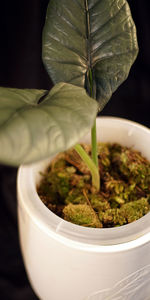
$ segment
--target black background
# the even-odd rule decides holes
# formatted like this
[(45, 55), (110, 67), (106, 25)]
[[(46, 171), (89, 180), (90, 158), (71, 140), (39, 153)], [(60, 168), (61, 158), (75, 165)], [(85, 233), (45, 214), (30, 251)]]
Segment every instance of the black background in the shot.
[[(41, 45), (42, 31), (48, 0), (25, 0), (3, 1), (1, 0), (0, 5), (0, 86), (5, 86), (21, 88), (35, 88), (50, 89), (52, 84), (43, 66), (41, 58)], [(30, 287), (25, 272), (20, 252), (18, 240), (17, 218), (16, 207), (16, 177), (17, 169), (0, 165), (0, 299), (7, 300), (33, 300), (37, 299)], [(126, 82), (119, 88), (101, 114), (105, 115), (110, 115), (127, 118), (131, 120), (139, 122), (144, 125), (150, 127), (150, 31), (149, 8), (148, 0), (130, 0), (129, 2), (134, 20), (136, 24), (140, 51), (137, 59)]]

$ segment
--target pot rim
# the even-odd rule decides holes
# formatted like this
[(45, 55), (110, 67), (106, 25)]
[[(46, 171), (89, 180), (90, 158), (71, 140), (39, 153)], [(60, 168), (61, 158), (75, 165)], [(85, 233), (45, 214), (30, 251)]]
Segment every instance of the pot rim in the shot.
[[(42, 169), (45, 165), (45, 168), (50, 160), (48, 159), (33, 165), (20, 166), (18, 173), (18, 182), (17, 180), (19, 204), (20, 209), (24, 208), (35, 224), (48, 235), (70, 246), (90, 251), (101, 252), (108, 252), (125, 251), (142, 245), (150, 241), (150, 212), (138, 220), (129, 224), (113, 228), (89, 228), (70, 223), (57, 216), (46, 207), (40, 199), (36, 191), (35, 179), (35, 175), (38, 169)], [(129, 130), (129, 136), (135, 128), (137, 130), (145, 135), (150, 135), (150, 130), (144, 126), (135, 122), (120, 118), (103, 116), (105, 117), (97, 118), (97, 124), (103, 123), (99, 126), (102, 128), (107, 122), (111, 122), (112, 126), (126, 126)]]

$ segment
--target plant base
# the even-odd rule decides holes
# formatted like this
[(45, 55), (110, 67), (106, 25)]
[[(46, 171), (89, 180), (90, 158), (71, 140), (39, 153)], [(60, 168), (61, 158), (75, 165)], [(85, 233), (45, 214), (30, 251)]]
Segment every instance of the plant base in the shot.
[[(46, 206), (56, 214), (68, 221), (82, 226), (99, 228), (116, 227), (130, 223), (140, 218), (150, 211), (150, 162), (146, 159), (138, 152), (132, 149), (120, 145), (120, 144), (98, 143), (98, 159), (101, 182), (101, 188), (98, 193), (91, 184), (91, 177), (88, 169), (75, 150), (70, 150), (58, 155), (51, 163), (51, 164), (43, 175), (43, 178), (38, 188), (38, 194)], [(91, 146), (84, 144), (82, 145), (88, 154), (91, 155)]]

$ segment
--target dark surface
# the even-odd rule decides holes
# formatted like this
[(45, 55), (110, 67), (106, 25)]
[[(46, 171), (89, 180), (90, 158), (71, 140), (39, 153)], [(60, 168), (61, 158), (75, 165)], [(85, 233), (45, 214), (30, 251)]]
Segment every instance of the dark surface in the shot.
[[(49, 89), (52, 85), (43, 67), (41, 57), (41, 34), (48, 0), (16, 0), (12, 1), (0, 1), (0, 85), (21, 88), (40, 88)], [(0, 262), (0, 299), (5, 300), (33, 300), (37, 299), (29, 285), (25, 272), (19, 247), (18, 238), (16, 203), (16, 169), (5, 166), (0, 166)], [(112, 115), (127, 118), (141, 123), (146, 126), (150, 127), (150, 50), (150, 31), (149, 8), (148, 0), (143, 1), (139, 0), (133, 1), (129, 1), (137, 28), (140, 51), (138, 58), (131, 71), (128, 79), (113, 96), (102, 113), (104, 115)]]

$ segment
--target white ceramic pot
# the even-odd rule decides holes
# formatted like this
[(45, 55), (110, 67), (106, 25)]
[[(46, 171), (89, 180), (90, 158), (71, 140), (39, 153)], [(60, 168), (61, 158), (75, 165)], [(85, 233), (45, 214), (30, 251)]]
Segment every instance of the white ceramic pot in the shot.
[[(38, 196), (36, 190), (36, 186), (40, 178), (39, 172), (47, 166), (48, 160), (34, 165), (20, 167), (18, 175), (18, 212), (20, 239), (21, 247), (25, 265), (30, 282), (38, 297), (43, 300), (132, 300), (150, 300), (150, 213), (138, 220), (130, 224), (121, 227), (108, 229), (99, 229), (87, 228), (72, 224), (63, 220), (50, 211), (41, 201)], [(135, 148), (141, 151), (144, 156), (150, 159), (150, 130), (136, 123), (127, 120), (109, 117), (102, 117), (97, 119), (97, 132), (99, 141), (110, 142), (118, 142), (124, 145)], [(89, 142), (90, 134), (83, 139), (84, 142)]]

